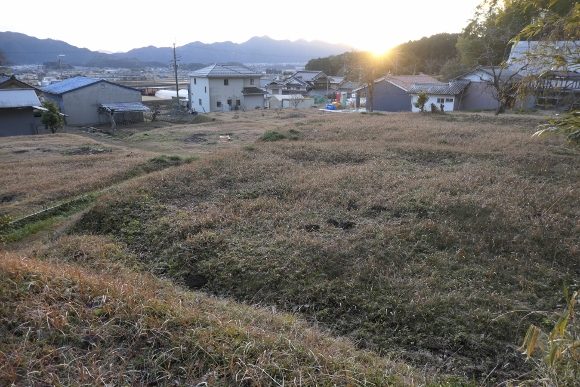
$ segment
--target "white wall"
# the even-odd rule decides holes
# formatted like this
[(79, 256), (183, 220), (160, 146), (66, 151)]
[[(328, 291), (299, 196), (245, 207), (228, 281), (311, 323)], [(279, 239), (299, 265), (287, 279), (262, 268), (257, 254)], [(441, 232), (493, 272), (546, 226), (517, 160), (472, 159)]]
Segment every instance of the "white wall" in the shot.
[[(260, 81), (259, 77), (251, 78), (228, 78), (228, 85), (224, 85), (224, 78), (210, 78), (190, 77), (190, 88), (192, 108), (200, 112), (223, 111), (227, 111), (235, 109), (237, 100), (240, 100), (240, 109), (244, 103), (242, 91), (243, 87), (260, 87)], [(231, 107), (227, 104), (228, 100), (232, 101)], [(216, 106), (218, 101), (221, 102), (221, 107)], [(251, 84), (251, 79), (254, 79), (254, 85)], [(203, 101), (199, 106), (199, 99)]]
[[(209, 80), (208, 78), (190, 77), (191, 108), (198, 112), (210, 112), (210, 99)], [(201, 106), (200, 103), (200, 99), (201, 101)]]
[(246, 110), (253, 110), (257, 108), (264, 108), (265, 102), (264, 96), (262, 95), (250, 95), (248, 96), (244, 96), (242, 102), (242, 107)]
[[(435, 104), (439, 110), (440, 108), (440, 102), (437, 102), (438, 98), (443, 98), (444, 102), (444, 110), (447, 112), (454, 110), (455, 101), (456, 97), (447, 95), (448, 96), (442, 95), (428, 95), (428, 99), (425, 105), (425, 111), (428, 112), (431, 110), (431, 103)], [(412, 95), (411, 101), (412, 107), (412, 112), (420, 112), (419, 108), (415, 107), (415, 103), (416, 103), (418, 99), (418, 95), (414, 94), (416, 95)]]

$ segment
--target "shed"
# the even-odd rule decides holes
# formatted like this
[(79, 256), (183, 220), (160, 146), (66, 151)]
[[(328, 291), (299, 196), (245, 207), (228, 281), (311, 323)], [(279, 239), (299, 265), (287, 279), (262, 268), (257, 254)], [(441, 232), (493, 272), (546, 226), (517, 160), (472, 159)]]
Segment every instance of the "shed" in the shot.
[(33, 89), (0, 89), (0, 136), (29, 135), (38, 133), (38, 128), (41, 124), (40, 119), (40, 114), (35, 114), (35, 109), (40, 108), (40, 102), (37, 95)]
[(310, 108), (314, 106), (314, 99), (309, 97), (305, 97), (300, 94), (286, 94), (282, 95), (279, 94), (275, 95), (271, 95), (268, 100), (269, 109), (297, 108), (300, 109)]
[[(412, 111), (411, 98), (409, 91), (413, 84), (427, 83), (435, 85), (443, 83), (428, 75), (422, 74), (417, 75), (389, 75), (375, 80), (372, 101), (372, 108), (376, 111), (397, 112)], [(363, 87), (355, 90), (359, 101), (361, 96), (366, 96), (366, 108), (369, 109), (371, 101), (368, 94), (368, 86)]]
[(67, 115), (67, 124), (75, 126), (102, 124), (110, 122), (110, 117), (100, 108), (104, 104), (130, 103), (137, 104), (141, 104), (142, 98), (139, 90), (111, 82), (106, 80), (77, 76), (47, 86), (42, 89), (46, 99), (55, 102), (62, 112)]
[(243, 101), (243, 108), (247, 110), (255, 109), (264, 108), (265, 102), (265, 96), (266, 92), (262, 89), (257, 87), (245, 87), (242, 89)]

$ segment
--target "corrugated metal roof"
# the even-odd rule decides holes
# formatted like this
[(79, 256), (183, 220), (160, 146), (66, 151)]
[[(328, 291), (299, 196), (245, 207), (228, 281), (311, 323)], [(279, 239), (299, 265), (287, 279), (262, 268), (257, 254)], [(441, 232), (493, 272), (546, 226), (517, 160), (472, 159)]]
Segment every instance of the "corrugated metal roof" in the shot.
[(460, 93), (469, 85), (470, 81), (455, 81), (445, 84), (438, 83), (434, 84), (429, 83), (425, 84), (421, 83), (412, 85), (407, 92), (410, 94), (417, 94), (420, 92), (424, 92), (431, 95), (456, 95)]
[(96, 83), (102, 81), (102, 79), (98, 79), (80, 76), (70, 78), (47, 86), (40, 89), (47, 93), (59, 95), (74, 90)]
[(214, 64), (201, 69), (200, 69), (190, 73), (190, 77), (211, 78), (221, 78), (225, 77), (236, 78), (261, 77), (261, 74), (245, 66), (239, 65)]
[(0, 108), (9, 108), (28, 107), (37, 106), (41, 104), (34, 90), (30, 89), (0, 89)]
[(101, 104), (100, 107), (109, 110), (113, 110), (116, 112), (147, 112), (151, 110), (143, 104), (139, 102), (130, 102), (128, 103), (113, 103)]

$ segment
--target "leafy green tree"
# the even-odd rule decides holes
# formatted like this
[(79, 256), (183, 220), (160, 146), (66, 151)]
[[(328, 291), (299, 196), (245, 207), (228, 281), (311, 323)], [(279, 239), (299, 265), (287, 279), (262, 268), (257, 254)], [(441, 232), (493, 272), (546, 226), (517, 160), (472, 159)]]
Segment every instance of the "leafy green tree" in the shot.
[(499, 66), (508, 56), (513, 42), (511, 41), (524, 27), (530, 23), (537, 14), (536, 10), (528, 7), (528, 0), (484, 0), (476, 9), (475, 14), (463, 31), (457, 42), (457, 50), (462, 63), (471, 67), (478, 65), (489, 66)]
[(48, 129), (53, 133), (56, 133), (57, 130), (63, 127), (64, 124), (64, 120), (57, 107), (54, 103), (49, 101), (43, 102), (43, 107), (48, 110), (43, 112), (41, 117), (41, 121), (45, 126)]
[(419, 92), (417, 100), (414, 104), (415, 107), (419, 109), (420, 109), (421, 112), (424, 112), (426, 102), (428, 101), (428, 97), (426, 93), (424, 92)]

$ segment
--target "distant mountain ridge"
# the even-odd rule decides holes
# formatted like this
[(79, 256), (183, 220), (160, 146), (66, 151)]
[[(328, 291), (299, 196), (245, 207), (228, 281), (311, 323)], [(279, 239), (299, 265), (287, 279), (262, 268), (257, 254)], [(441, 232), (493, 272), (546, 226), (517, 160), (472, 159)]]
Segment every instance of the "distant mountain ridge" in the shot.
[[(73, 65), (110, 66), (131, 67), (141, 65), (168, 65), (172, 59), (172, 48), (150, 46), (133, 49), (127, 52), (108, 54), (74, 46), (62, 41), (50, 39), (40, 39), (16, 32), (0, 32), (0, 52), (9, 64), (15, 65), (24, 64), (39, 64), (58, 61), (60, 57), (63, 62)], [(177, 55), (182, 63), (204, 63), (227, 62), (258, 63), (304, 63), (313, 58), (339, 54), (353, 49), (349, 46), (315, 41), (296, 40), (298, 41), (278, 40), (263, 36), (254, 37), (243, 43), (221, 42), (208, 44), (197, 41), (177, 47)]]

